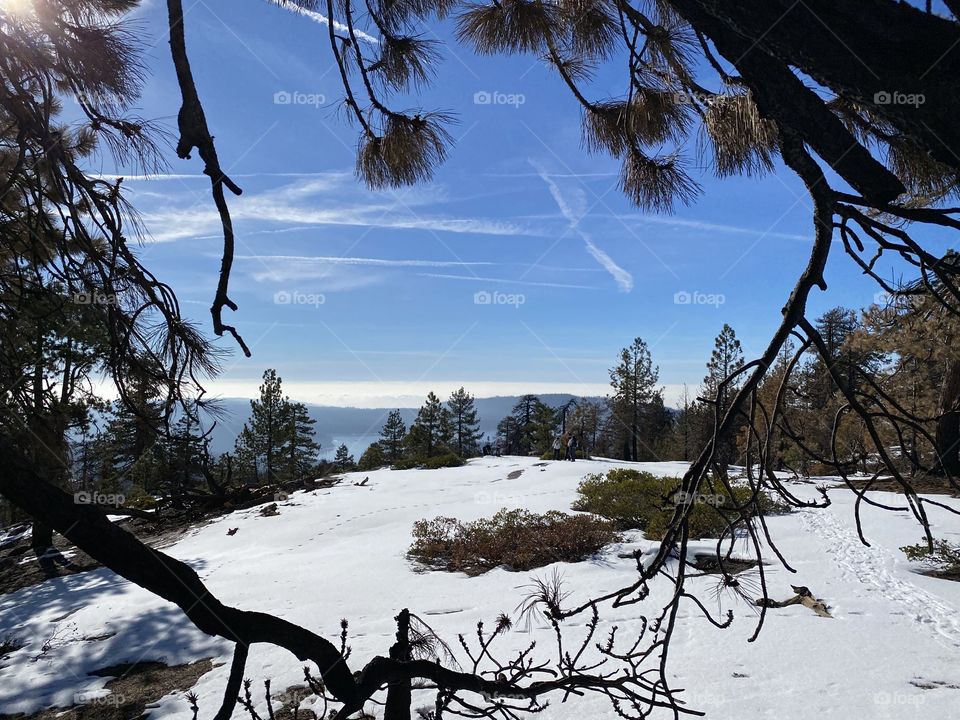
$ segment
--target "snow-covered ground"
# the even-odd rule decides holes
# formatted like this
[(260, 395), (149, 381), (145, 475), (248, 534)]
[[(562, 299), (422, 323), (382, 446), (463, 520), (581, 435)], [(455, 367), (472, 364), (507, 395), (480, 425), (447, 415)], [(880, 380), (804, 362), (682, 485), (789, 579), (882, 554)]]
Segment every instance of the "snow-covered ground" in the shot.
[[(808, 586), (831, 606), (834, 618), (821, 618), (800, 605), (770, 611), (758, 641), (748, 644), (756, 620), (749, 606), (725, 603), (737, 613), (732, 629), (719, 630), (708, 624), (690, 604), (683, 605), (671, 655), (672, 670), (689, 703), (713, 720), (798, 717), (850, 719), (950, 719), (960, 717), (960, 681), (960, 584), (919, 575), (897, 548), (918, 541), (921, 533), (907, 514), (865, 510), (865, 531), (873, 547), (860, 545), (853, 523), (851, 492), (837, 489), (830, 508), (770, 518), (771, 530), (797, 573), (770, 564), (767, 577), (772, 597), (791, 597), (790, 584)], [(281, 504), (279, 517), (261, 517), (257, 507), (223, 517), (190, 533), (165, 551), (191, 564), (221, 601), (244, 609), (271, 612), (336, 640), (342, 616), (350, 621), (351, 668), (357, 669), (375, 654), (385, 654), (393, 640), (395, 613), (406, 606), (456, 646), (456, 633), (470, 633), (481, 618), (491, 624), (500, 611), (514, 615), (531, 575), (547, 575), (553, 567), (524, 574), (498, 569), (477, 577), (441, 572), (416, 572), (405, 556), (414, 520), (443, 515), (473, 520), (503, 507), (568, 510), (582, 476), (624, 464), (600, 461), (540, 464), (532, 458), (478, 458), (462, 468), (430, 471), (381, 471), (351, 475), (335, 489), (297, 493)], [(210, 656), (218, 666), (195, 685), (203, 717), (211, 717), (220, 702), (229, 666), (231, 645), (198, 632), (175, 607), (104, 570), (54, 580), (0, 597), (0, 638), (17, 635), (28, 644), (8, 657), (0, 671), (0, 713), (31, 712), (49, 705), (71, 705), (76, 692), (96, 693), (106, 681), (86, 672), (118, 663), (155, 659), (174, 665)], [(653, 545), (637, 534), (592, 561), (560, 566), (575, 601), (633, 579), (633, 562), (617, 553)], [(302, 663), (278, 647), (253, 646), (246, 673), (257, 684), (269, 677), (277, 691), (302, 682)], [(552, 701), (548, 718), (616, 717), (602, 697)], [(617, 623), (626, 634), (643, 613), (655, 614), (668, 588), (655, 588), (648, 603), (604, 612), (604, 627)], [(531, 628), (518, 624), (500, 640), (499, 648), (520, 650), (536, 638), (545, 654), (551, 646), (552, 631), (535, 623)], [(150, 718), (188, 719), (191, 715), (182, 693), (166, 696), (151, 710)], [(933, 508), (936, 535), (958, 541), (960, 520)], [(663, 476), (680, 474), (686, 467), (677, 463), (637, 464)], [(811, 498), (813, 485), (794, 484), (794, 493)], [(366, 486), (352, 484), (369, 476)]]

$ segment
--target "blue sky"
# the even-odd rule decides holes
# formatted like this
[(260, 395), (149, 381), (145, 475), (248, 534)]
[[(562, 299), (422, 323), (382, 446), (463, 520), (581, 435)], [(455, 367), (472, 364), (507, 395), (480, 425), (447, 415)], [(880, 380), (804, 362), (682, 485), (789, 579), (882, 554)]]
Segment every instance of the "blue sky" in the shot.
[[(616, 190), (618, 164), (608, 157), (589, 155), (580, 148), (579, 108), (555, 75), (532, 57), (478, 58), (461, 46), (445, 44), (436, 81), (420, 101), (400, 99), (400, 105), (453, 111), (458, 117), (452, 154), (429, 184), (398, 191), (370, 192), (352, 175), (357, 134), (338, 105), (342, 93), (326, 42), (326, 26), (261, 0), (185, 0), (188, 45), (197, 82), (223, 165), (245, 191), (231, 202), (238, 240), (231, 294), (240, 311), (224, 319), (236, 325), (254, 351), (251, 360), (234, 351), (223, 376), (210, 389), (224, 396), (252, 395), (265, 368), (276, 367), (291, 395), (307, 401), (346, 405), (413, 405), (432, 387), (443, 393), (462, 384), (482, 396), (533, 391), (604, 393), (615, 352), (639, 335), (651, 345), (669, 401), (683, 383), (699, 384), (715, 337), (725, 321), (734, 327), (748, 356), (759, 352), (780, 317), (780, 309), (806, 261), (812, 230), (809, 202), (798, 180), (782, 168), (767, 177), (714, 180), (709, 169), (696, 166), (694, 138), (686, 149), (693, 159), (690, 171), (705, 189), (695, 204), (670, 215), (644, 215)], [(165, 178), (136, 179), (128, 168), (125, 185), (150, 234), (141, 254), (150, 268), (177, 291), (186, 314), (209, 328), (209, 309), (219, 265), (220, 229), (198, 159), (179, 161), (171, 150)], [(151, 43), (145, 55), (151, 73), (138, 112), (174, 130), (179, 100), (166, 40), (164, 4), (154, 0), (137, 13)], [(840, 304), (858, 307), (871, 303), (875, 292), (836, 245), (827, 276), (830, 291), (813, 297), (813, 313)], [(622, 95), (622, 78), (610, 71), (590, 86), (595, 99)], [(437, 29), (438, 38), (449, 38), (448, 22)], [(114, 170), (104, 158), (102, 172)]]

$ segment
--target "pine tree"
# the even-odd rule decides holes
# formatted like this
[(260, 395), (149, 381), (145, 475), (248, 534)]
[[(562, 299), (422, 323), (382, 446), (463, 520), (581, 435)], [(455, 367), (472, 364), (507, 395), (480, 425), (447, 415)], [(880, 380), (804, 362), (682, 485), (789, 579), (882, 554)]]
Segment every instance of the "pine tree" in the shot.
[(380, 438), (379, 442), (385, 461), (391, 464), (395, 463), (403, 457), (407, 430), (399, 409), (390, 412), (385, 423), (380, 432)]
[(282, 380), (273, 369), (268, 369), (263, 376), (259, 398), (251, 401), (251, 416), (249, 422), (245, 424), (235, 443), (234, 472), (245, 482), (264, 482), (268, 483), (296, 479), (310, 472), (315, 466), (320, 445), (313, 440), (315, 421), (310, 417), (305, 405), (293, 402), (282, 394)]
[(367, 471), (379, 469), (387, 463), (382, 446), (381, 442), (374, 442), (365, 450), (357, 464), (357, 469), (361, 471)]
[(258, 457), (256, 449), (256, 441), (252, 430), (245, 424), (235, 441), (234, 452), (232, 458), (232, 470), (234, 478), (246, 485), (259, 485), (260, 475)]
[(280, 452), (284, 444), (288, 421), (288, 403), (282, 394), (282, 379), (278, 377), (274, 369), (269, 369), (264, 372), (263, 381), (259, 389), (260, 395), (258, 399), (250, 401), (251, 413), (249, 425), (245, 424), (243, 437), (258, 460), (263, 460), (264, 480), (268, 484), (278, 481), (277, 469)]
[(451, 444), (453, 449), (459, 457), (465, 458), (476, 454), (478, 446), (482, 433), (479, 429), (480, 422), (477, 413), (474, 397), (462, 387), (452, 393), (447, 404), (449, 415), (451, 431)]
[(497, 426), (497, 441), (501, 449), (503, 454), (510, 455), (519, 453), (522, 440), (521, 426), (515, 415), (509, 415), (500, 420)]
[(334, 460), (334, 468), (335, 472), (347, 472), (352, 471), (355, 467), (355, 463), (354, 458), (345, 444), (341, 444), (338, 448)]
[(161, 450), (157, 446), (162, 414), (155, 385), (139, 375), (132, 375), (126, 379), (127, 400), (115, 402), (112, 408), (112, 413), (99, 440), (97, 452), (100, 462), (98, 489), (105, 492), (122, 493), (134, 482), (147, 492), (160, 493), (163, 479), (156, 458), (146, 456)]
[[(650, 352), (645, 342), (638, 336), (630, 346), (622, 349), (620, 353), (618, 364), (609, 371), (613, 393), (610, 399), (611, 413), (621, 426), (624, 437), (623, 443), (625, 460), (635, 461), (639, 459), (642, 428), (645, 409), (657, 394), (656, 387), (659, 377), (659, 368), (653, 364)], [(653, 439), (648, 437), (645, 446), (650, 447)]]
[(413, 456), (418, 459), (426, 459), (441, 454), (447, 450), (446, 445), (450, 437), (450, 423), (449, 412), (434, 393), (430, 392), (427, 397), (425, 404), (421, 407), (406, 439), (406, 443)]
[(310, 416), (306, 406), (302, 403), (286, 400), (285, 419), (284, 444), (282, 448), (283, 464), (283, 478), (287, 480), (296, 480), (308, 474), (315, 468), (321, 445), (314, 440), (314, 426), (316, 421)]
[(604, 418), (604, 409), (602, 403), (582, 397), (568, 415), (566, 426), (575, 433), (582, 443), (583, 452), (588, 456), (598, 453), (600, 449), (600, 441)]
[[(728, 324), (724, 324), (723, 328), (715, 340), (715, 346), (707, 365), (707, 374), (704, 379), (701, 391), (701, 395), (712, 403), (703, 414), (704, 421), (700, 430), (700, 438), (703, 443), (712, 437), (716, 413), (723, 418), (729, 409), (732, 401), (742, 383), (741, 376), (729, 381), (729, 377), (743, 366), (743, 354), (741, 345), (734, 331)], [(714, 456), (714, 470), (720, 477), (726, 477), (728, 466), (737, 460), (737, 433), (734, 432), (716, 448)]]
[(694, 453), (699, 451), (700, 447), (696, 444), (701, 435), (698, 429), (704, 425), (704, 410), (691, 400), (688, 386), (684, 383), (677, 415), (673, 428), (672, 456), (682, 460), (692, 460)]
[(191, 412), (183, 415), (172, 428), (169, 437), (162, 439), (160, 444), (164, 468), (165, 479), (170, 485), (175, 495), (180, 495), (186, 490), (197, 485), (203, 476), (202, 471), (207, 455), (207, 440), (201, 436), (195, 411), (191, 408)]
[(556, 421), (556, 412), (540, 400), (536, 395), (528, 394), (521, 397), (512, 409), (509, 419), (505, 418), (498, 426), (498, 432), (505, 446), (505, 453), (527, 455), (532, 452), (541, 455), (549, 450), (552, 443)]

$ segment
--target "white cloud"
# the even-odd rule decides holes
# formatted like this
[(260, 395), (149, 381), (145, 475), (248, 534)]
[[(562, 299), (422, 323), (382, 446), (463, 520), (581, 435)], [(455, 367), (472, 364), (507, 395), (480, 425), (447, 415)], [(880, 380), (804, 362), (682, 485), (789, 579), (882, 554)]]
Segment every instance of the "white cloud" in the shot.
[[(329, 21), (328, 17), (317, 12), (298, 7), (296, 4), (287, 0), (277, 0), (277, 3), (280, 7), (308, 18), (322, 25), (329, 26)], [(354, 33), (358, 39), (374, 45), (379, 45), (379, 39), (355, 28)], [(349, 33), (347, 26), (335, 21), (334, 28), (341, 33)]]
[(530, 164), (537, 170), (538, 174), (547, 185), (562, 214), (567, 220), (571, 229), (578, 233), (583, 240), (587, 250), (594, 258), (614, 279), (621, 292), (630, 292), (633, 288), (634, 283), (632, 275), (620, 266), (603, 250), (595, 244), (589, 234), (578, 225), (587, 212), (587, 200), (584, 192), (578, 188), (570, 188), (565, 195), (546, 170), (531, 159)]
[[(258, 193), (247, 193), (231, 201), (230, 208), (240, 242), (250, 223), (273, 224), (302, 227), (351, 226), (414, 230), (460, 234), (475, 234), (499, 236), (538, 235), (536, 231), (506, 221), (472, 217), (454, 217), (428, 212), (425, 208), (443, 199), (442, 192), (419, 192), (367, 194), (357, 201), (343, 200), (343, 194), (355, 192), (357, 188), (340, 173), (298, 176), (298, 181)], [(188, 208), (170, 205), (142, 210), (141, 217), (153, 242), (169, 242), (201, 236), (218, 236), (220, 232), (220, 218), (206, 196), (186, 194), (183, 199), (191, 203)], [(257, 227), (254, 232), (262, 232), (265, 228)]]
[[(258, 282), (268, 281), (279, 282), (298, 280), (324, 280), (329, 281), (335, 278), (344, 279), (345, 274), (341, 268), (350, 267), (377, 268), (438, 268), (478, 266), (487, 266), (495, 264), (488, 262), (470, 262), (412, 259), (398, 259), (359, 257), (315, 256), (273, 256), (241, 255), (234, 258), (238, 261), (261, 266), (262, 270), (251, 270), (251, 276)], [(380, 280), (376, 276), (365, 274), (360, 278), (356, 278), (347, 285), (338, 289), (352, 289), (369, 286)], [(335, 289), (326, 282), (325, 289), (330, 290)], [(334, 268), (338, 269), (336, 273), (332, 272)]]
[[(602, 396), (609, 392), (609, 386), (601, 383), (584, 383), (529, 381), (439, 380), (423, 381), (359, 381), (355, 380), (333, 381), (305, 381), (291, 380), (285, 377), (283, 383), (284, 391), (296, 401), (333, 406), (373, 408), (406, 407), (419, 407), (427, 393), (433, 391), (443, 398), (462, 386), (466, 387), (477, 397), (511, 396), (526, 394), (567, 393), (580, 396)], [(252, 398), (257, 396), (261, 378), (247, 380), (239, 379), (219, 379), (206, 384), (210, 396)]]
[(442, 279), (461, 280), (465, 281), (497, 283), (527, 286), (546, 287), (569, 289), (582, 289), (591, 290), (600, 289), (592, 286), (571, 284), (544, 282), (521, 280), (508, 279), (492, 277), (483, 277), (475, 275), (460, 275), (436, 273), (420, 273), (421, 276)]

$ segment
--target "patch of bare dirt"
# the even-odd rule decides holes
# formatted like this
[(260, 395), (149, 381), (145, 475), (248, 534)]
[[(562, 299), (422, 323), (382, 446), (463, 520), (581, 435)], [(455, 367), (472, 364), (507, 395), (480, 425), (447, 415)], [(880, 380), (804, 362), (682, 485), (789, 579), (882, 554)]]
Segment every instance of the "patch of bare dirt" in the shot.
[(105, 684), (111, 694), (95, 698), (84, 698), (81, 693), (77, 695), (77, 703), (69, 708), (50, 708), (31, 715), (18, 714), (14, 715), (0, 714), (0, 720), (137, 720), (144, 717), (147, 706), (174, 692), (185, 692), (194, 686), (201, 676), (214, 668), (210, 657), (188, 664), (168, 666), (160, 662), (143, 662), (106, 667), (89, 674), (113, 678)]
[[(946, 495), (956, 498), (960, 497), (956, 487), (952, 486), (946, 478), (933, 476), (918, 476), (909, 479), (910, 485), (916, 493)], [(870, 491), (878, 491), (902, 494), (904, 490), (899, 483), (892, 479), (880, 479), (871, 483), (867, 480), (861, 479), (852, 479), (851, 484), (855, 490), (861, 490), (869, 485)], [(838, 487), (848, 488), (845, 484)]]

